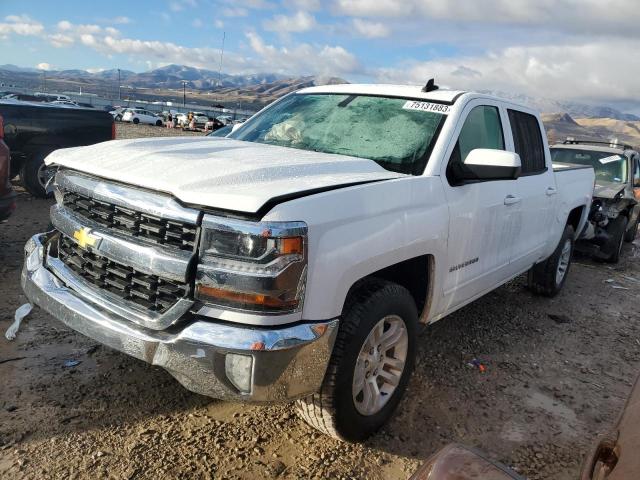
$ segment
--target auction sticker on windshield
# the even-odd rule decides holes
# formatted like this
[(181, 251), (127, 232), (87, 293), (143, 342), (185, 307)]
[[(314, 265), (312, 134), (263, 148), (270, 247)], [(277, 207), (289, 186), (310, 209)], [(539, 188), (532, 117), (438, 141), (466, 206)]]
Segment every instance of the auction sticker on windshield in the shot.
[(605, 164), (613, 162), (622, 160), (623, 158), (619, 155), (615, 155), (611, 156), (599, 159), (599, 161), (601, 164)]
[(443, 114), (448, 114), (451, 108), (447, 105), (440, 104), (428, 102), (417, 101), (409, 100), (404, 104), (403, 109), (409, 110), (413, 110), (438, 113)]

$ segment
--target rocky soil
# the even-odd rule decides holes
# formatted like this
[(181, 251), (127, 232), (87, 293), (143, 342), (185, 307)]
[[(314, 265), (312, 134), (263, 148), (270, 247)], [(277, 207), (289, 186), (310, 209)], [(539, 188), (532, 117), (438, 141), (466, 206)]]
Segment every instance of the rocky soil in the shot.
[[(582, 458), (596, 437), (613, 425), (640, 367), (640, 329), (638, 307), (640, 288), (640, 240), (625, 246), (623, 261), (615, 266), (596, 263), (585, 257), (576, 256), (565, 290), (555, 299), (538, 298), (526, 290), (524, 278), (519, 278), (421, 332), (416, 370), (405, 398), (389, 425), (363, 445), (350, 445), (322, 436), (298, 419), (291, 404), (263, 407), (226, 403), (190, 393), (160, 369), (101, 346), (69, 329), (37, 308), (24, 322), (15, 341), (0, 340), (0, 478), (22, 479), (97, 478), (180, 478), (252, 479), (259, 478), (406, 479), (430, 454), (451, 441), (478, 447), (532, 479), (576, 480)], [(0, 333), (12, 323), (14, 310), (25, 302), (19, 284), (23, 245), (30, 235), (47, 228), (50, 201), (36, 200), (21, 190), (17, 213), (0, 227)], [(119, 136), (167, 135), (166, 128), (119, 125)], [(487, 369), (483, 372), (473, 363), (474, 358)]]

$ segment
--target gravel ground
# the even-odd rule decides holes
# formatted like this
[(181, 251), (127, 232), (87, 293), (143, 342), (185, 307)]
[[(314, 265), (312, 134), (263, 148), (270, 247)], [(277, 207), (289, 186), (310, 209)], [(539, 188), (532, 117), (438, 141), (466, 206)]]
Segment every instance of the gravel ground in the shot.
[[(362, 445), (350, 445), (322, 436), (297, 418), (291, 405), (261, 407), (221, 402), (188, 392), (162, 370), (101, 346), (70, 330), (37, 308), (26, 320), (14, 342), (0, 338), (0, 478), (24, 479), (73, 478), (213, 478), (244, 479), (269, 478), (406, 479), (415, 468), (439, 447), (454, 441), (478, 447), (532, 479), (576, 480), (582, 458), (595, 437), (612, 426), (629, 392), (640, 363), (640, 332), (637, 297), (640, 292), (640, 239), (625, 247), (623, 261), (614, 267), (577, 256), (563, 293), (551, 300), (534, 296), (525, 289), (524, 277), (515, 280), (421, 332), (416, 371), (396, 415), (384, 430)], [(26, 301), (18, 285), (24, 244), (29, 236), (46, 228), (51, 201), (35, 200), (21, 190), (16, 214), (0, 227), (0, 332), (4, 332), (12, 321), (15, 309)], [(119, 125), (119, 138), (168, 134), (166, 128)], [(485, 373), (467, 365), (475, 357), (487, 367)], [(66, 360), (79, 360), (78, 366), (64, 367)]]

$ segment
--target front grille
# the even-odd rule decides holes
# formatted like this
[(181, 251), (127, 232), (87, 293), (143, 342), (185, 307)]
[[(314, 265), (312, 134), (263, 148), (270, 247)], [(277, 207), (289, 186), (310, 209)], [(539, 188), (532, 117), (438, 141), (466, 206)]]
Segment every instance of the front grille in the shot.
[(85, 280), (98, 287), (109, 291), (125, 300), (133, 302), (155, 312), (163, 313), (176, 303), (179, 299), (186, 296), (188, 292), (188, 285), (169, 280), (153, 275), (147, 275), (119, 263), (83, 249), (72, 240), (61, 234), (59, 243), (58, 256), (68, 267)]
[(122, 234), (150, 241), (158, 244), (170, 246), (189, 251), (194, 251), (197, 237), (197, 225), (165, 219), (106, 202), (101, 201), (73, 192), (64, 192), (63, 205), (78, 214), (102, 226)]

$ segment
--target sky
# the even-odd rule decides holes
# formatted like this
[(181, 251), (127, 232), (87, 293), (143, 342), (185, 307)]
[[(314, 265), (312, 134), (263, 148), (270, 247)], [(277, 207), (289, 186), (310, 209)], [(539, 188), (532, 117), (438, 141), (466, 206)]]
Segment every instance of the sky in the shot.
[(152, 0), (81, 0), (0, 0), (0, 62), (44, 69), (83, 69), (91, 71), (115, 68), (143, 71), (173, 63), (216, 70), (220, 67), (220, 50), (225, 36), (222, 72), (234, 74), (275, 73), (296, 76), (302, 75), (337, 76), (352, 82), (412, 83), (423, 84), (433, 76), (438, 84), (464, 90), (490, 89), (558, 99), (599, 101), (619, 105), (640, 105), (640, 0)]

